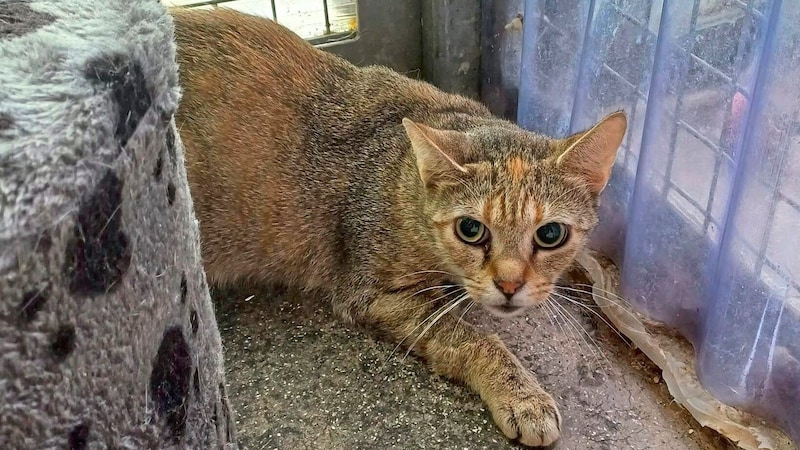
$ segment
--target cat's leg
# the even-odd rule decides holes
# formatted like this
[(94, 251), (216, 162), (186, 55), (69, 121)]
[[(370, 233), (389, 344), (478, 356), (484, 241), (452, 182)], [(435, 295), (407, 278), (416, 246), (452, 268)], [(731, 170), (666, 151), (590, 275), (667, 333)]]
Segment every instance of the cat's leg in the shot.
[(441, 314), (431, 302), (435, 297), (408, 299), (408, 295), (393, 293), (378, 297), (367, 305), (362, 318), (387, 333), (397, 342), (402, 342), (407, 347), (413, 344), (412, 351), (425, 359), (436, 372), (467, 385), (479, 394), (488, 407), (495, 421), (505, 435), (526, 445), (534, 446), (549, 445), (559, 438), (561, 419), (555, 401), (539, 384), (534, 375), (523, 367), (519, 361), (506, 347), (497, 335), (489, 335), (482, 333), (450, 314)]

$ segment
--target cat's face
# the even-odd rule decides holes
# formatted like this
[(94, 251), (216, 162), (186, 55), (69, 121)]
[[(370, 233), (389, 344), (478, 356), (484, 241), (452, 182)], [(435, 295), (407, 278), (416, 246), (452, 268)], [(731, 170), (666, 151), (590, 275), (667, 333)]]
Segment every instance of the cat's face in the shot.
[(578, 183), (555, 174), (555, 169), (550, 161), (537, 161), (517, 156), (503, 160), (469, 164), (463, 180), (468, 187), (455, 186), (432, 198), (434, 234), (451, 271), (458, 273), (470, 297), (498, 315), (512, 315), (546, 300), (558, 278), (572, 262), (596, 222), (595, 198)]
[[(598, 196), (607, 182), (617, 149), (625, 131), (624, 115), (611, 115), (591, 130), (563, 140), (554, 140), (522, 131), (515, 127), (496, 127), (476, 130), (468, 134), (417, 126), (425, 140), (433, 145), (430, 152), (416, 148), (425, 144), (414, 140), (413, 130), (409, 132), (415, 147), (421, 176), (427, 188), (426, 207), (431, 219), (437, 247), (448, 272), (458, 275), (470, 298), (495, 314), (502, 316), (516, 315), (547, 300), (562, 273), (571, 265), (597, 221), (596, 205)], [(436, 161), (438, 154), (445, 156)]]

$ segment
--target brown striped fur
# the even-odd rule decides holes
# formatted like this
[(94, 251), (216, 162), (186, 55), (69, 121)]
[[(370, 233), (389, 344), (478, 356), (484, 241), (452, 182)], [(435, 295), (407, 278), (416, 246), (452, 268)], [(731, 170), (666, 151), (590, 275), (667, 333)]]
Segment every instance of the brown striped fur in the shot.
[[(475, 302), (498, 314), (516, 313), (544, 301), (555, 281), (572, 261), (596, 222), (596, 204), (625, 130), (624, 114), (612, 114), (591, 130), (562, 140), (527, 132), (509, 122), (495, 118), (479, 103), (443, 92), (380, 67), (358, 68), (313, 46), (271, 21), (221, 9), (213, 12), (174, 10), (183, 97), (177, 120), (185, 147), (190, 188), (201, 227), (203, 257), (209, 280), (218, 284), (252, 281), (285, 283), (329, 291), (334, 310), (346, 319), (374, 325), (398, 342), (404, 340), (439, 373), (465, 383), (481, 395), (504, 434), (529, 445), (550, 444), (559, 436), (560, 419), (555, 402), (496, 336), (483, 335), (451, 314), (437, 314), (456, 294), (465, 293), (464, 302)], [(537, 227), (553, 220), (569, 225), (569, 241), (556, 251), (535, 248), (532, 236)], [(455, 219), (466, 214), (485, 223), (492, 236), (487, 244), (473, 247), (460, 241), (455, 234)], [(495, 286), (494, 281), (525, 283), (509, 302)], [(451, 284), (461, 286), (456, 292), (437, 287)]]

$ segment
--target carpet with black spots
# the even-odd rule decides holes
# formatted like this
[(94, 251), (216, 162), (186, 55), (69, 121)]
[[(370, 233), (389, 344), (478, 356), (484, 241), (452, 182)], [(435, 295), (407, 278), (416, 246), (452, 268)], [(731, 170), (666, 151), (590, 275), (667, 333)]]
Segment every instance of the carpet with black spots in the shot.
[(171, 21), (163, 5), (156, 0), (0, 0), (0, 449), (189, 448), (236, 448), (232, 414), (225, 391), (221, 341), (199, 254), (199, 234), (187, 186), (182, 145), (173, 118), (180, 96)]

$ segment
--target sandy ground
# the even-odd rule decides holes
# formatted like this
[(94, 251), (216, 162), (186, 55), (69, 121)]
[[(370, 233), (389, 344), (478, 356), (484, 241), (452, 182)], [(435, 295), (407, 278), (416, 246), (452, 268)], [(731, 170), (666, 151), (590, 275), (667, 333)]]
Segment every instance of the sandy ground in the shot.
[[(225, 351), (228, 388), (235, 409), (239, 440), (245, 449), (369, 449), (380, 448), (483, 449), (521, 448), (503, 437), (478, 397), (464, 388), (432, 374), (420, 361), (401, 352), (392, 353), (394, 345), (376, 340), (370, 333), (338, 323), (322, 300), (300, 299), (292, 292), (245, 288), (232, 291), (214, 292)], [(587, 308), (565, 302), (562, 313), (539, 309), (517, 319), (497, 319), (480, 310), (469, 313), (468, 320), (480, 328), (498, 333), (555, 397), (563, 415), (563, 436), (554, 449), (735, 449), (712, 431), (703, 428), (680, 406), (673, 403), (657, 369), (641, 352), (629, 346), (591, 310), (594, 305), (578, 298)], [(585, 282), (577, 271), (571, 275), (571, 283)]]

